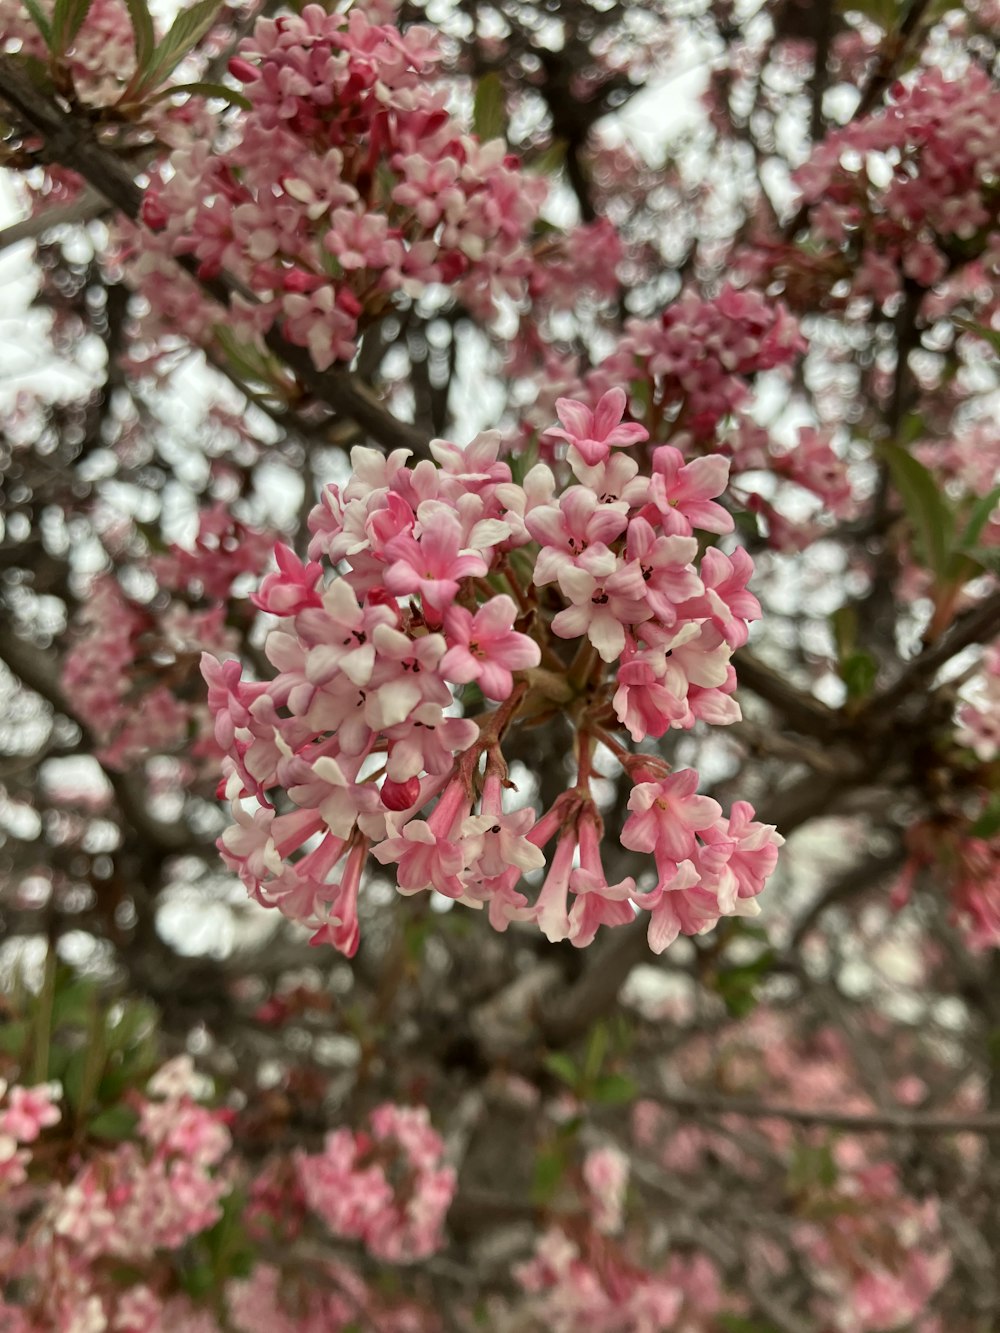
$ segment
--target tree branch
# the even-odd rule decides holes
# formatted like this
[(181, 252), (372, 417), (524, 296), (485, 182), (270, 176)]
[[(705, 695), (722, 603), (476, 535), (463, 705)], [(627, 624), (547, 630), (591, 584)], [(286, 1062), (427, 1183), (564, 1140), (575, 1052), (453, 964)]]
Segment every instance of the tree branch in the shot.
[(1000, 1112), (987, 1112), (968, 1115), (899, 1109), (865, 1113), (842, 1112), (834, 1108), (819, 1110), (783, 1104), (772, 1104), (706, 1093), (684, 1092), (675, 1093), (644, 1089), (639, 1096), (685, 1115), (716, 1117), (735, 1115), (751, 1119), (780, 1119), (807, 1127), (834, 1128), (856, 1133), (975, 1134), (991, 1136), (1000, 1133)]

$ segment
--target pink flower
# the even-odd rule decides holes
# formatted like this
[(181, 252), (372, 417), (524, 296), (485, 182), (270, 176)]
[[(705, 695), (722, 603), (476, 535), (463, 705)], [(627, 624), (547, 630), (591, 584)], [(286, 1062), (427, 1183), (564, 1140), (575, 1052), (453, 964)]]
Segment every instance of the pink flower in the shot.
[(450, 645), (440, 664), (441, 674), (458, 685), (476, 680), (484, 696), (496, 700), (507, 699), (513, 688), (512, 671), (537, 667), (542, 657), (539, 645), (528, 636), (512, 630), (518, 613), (516, 605), (510, 597), (501, 594), (481, 606), (474, 615), (461, 606), (448, 607), (444, 617), (444, 633)]
[(606, 459), (612, 447), (626, 447), (650, 438), (646, 429), (637, 423), (621, 424), (627, 405), (627, 398), (623, 389), (615, 387), (604, 393), (593, 411), (584, 404), (568, 398), (559, 398), (555, 405), (563, 428), (551, 428), (545, 433), (550, 437), (563, 439), (576, 449), (586, 464), (593, 466)]
[(677, 863), (693, 858), (696, 850), (696, 833), (712, 825), (722, 815), (721, 806), (711, 798), (695, 794), (699, 776), (692, 770), (681, 770), (657, 781), (641, 783), (634, 787), (629, 797), (628, 808), (631, 812), (622, 830), (622, 845), (633, 850), (655, 853), (659, 862), (660, 858)]
[(61, 1112), (54, 1102), (53, 1088), (49, 1085), (39, 1085), (30, 1089), (16, 1084), (9, 1091), (7, 1105), (0, 1113), (0, 1134), (6, 1134), (21, 1143), (32, 1143), (38, 1138), (42, 1130), (57, 1123), (61, 1117)]
[(462, 578), (486, 576), (488, 568), (481, 555), (469, 551), (461, 553), (462, 534), (457, 516), (442, 512), (422, 530), (419, 539), (408, 533), (400, 533), (386, 544), (385, 553), (390, 562), (385, 572), (385, 584), (392, 592), (403, 595), (419, 593), (426, 611), (430, 613), (438, 624), (444, 611), (455, 600)]
[(694, 529), (721, 534), (733, 531), (734, 522), (731, 513), (712, 501), (726, 489), (730, 467), (729, 460), (717, 455), (696, 459), (685, 465), (681, 452), (671, 446), (660, 446), (653, 453), (653, 472), (650, 480), (649, 501), (659, 513), (660, 521), (665, 532), (672, 535), (690, 535)]
[(572, 604), (553, 618), (552, 631), (561, 638), (576, 638), (586, 634), (604, 662), (613, 662), (625, 649), (625, 625), (634, 625), (650, 618), (653, 613), (645, 600), (645, 585), (639, 565), (635, 560), (624, 566), (607, 546), (595, 545), (584, 552), (577, 566), (560, 570), (558, 587)]

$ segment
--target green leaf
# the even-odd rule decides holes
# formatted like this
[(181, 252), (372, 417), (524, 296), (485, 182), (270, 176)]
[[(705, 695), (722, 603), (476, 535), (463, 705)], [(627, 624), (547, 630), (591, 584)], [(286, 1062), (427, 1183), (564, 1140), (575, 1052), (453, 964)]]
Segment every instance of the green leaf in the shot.
[(817, 1189), (829, 1190), (837, 1183), (838, 1173), (831, 1145), (825, 1144), (819, 1146), (800, 1144), (795, 1149), (792, 1155), (788, 1176), (788, 1190), (794, 1194), (808, 1194)]
[(52, 1022), (54, 1028), (64, 1024), (77, 1027), (87, 1026), (90, 1021), (97, 990), (95, 982), (85, 978), (75, 978), (57, 986), (52, 1008)]
[(572, 1088), (576, 1087), (580, 1079), (580, 1075), (576, 1065), (570, 1056), (563, 1052), (557, 1051), (549, 1053), (545, 1058), (544, 1066), (548, 1071)]
[(557, 1148), (539, 1153), (535, 1166), (532, 1188), (532, 1197), (537, 1204), (544, 1204), (550, 1201), (555, 1193), (565, 1173), (567, 1163), (563, 1151)]
[(171, 85), (161, 90), (148, 99), (150, 103), (165, 99), (181, 93), (225, 101), (246, 110), (251, 110), (251, 102), (245, 95), (225, 85), (211, 82), (195, 81), (186, 83)]
[(473, 111), (473, 129), (481, 141), (485, 142), (498, 138), (506, 138), (507, 124), (505, 97), (502, 80), (498, 72), (492, 71), (479, 80), (475, 95)]
[(903, 502), (906, 513), (913, 527), (915, 541), (921, 557), (927, 566), (939, 579), (945, 576), (950, 555), (953, 548), (954, 526), (953, 515), (938, 484), (928, 469), (904, 449), (895, 444), (883, 444), (881, 448), (887, 459), (895, 485)]
[(718, 1315), (720, 1333), (780, 1333), (776, 1326), (768, 1322), (749, 1318), (741, 1315), (727, 1314)]
[(773, 949), (765, 949), (757, 958), (748, 963), (721, 967), (717, 974), (715, 986), (730, 1016), (738, 1018), (745, 1017), (757, 1006), (757, 986), (771, 968), (775, 957)]
[(848, 698), (854, 700), (863, 700), (871, 694), (878, 675), (878, 665), (874, 658), (867, 651), (859, 650), (849, 654), (840, 664), (840, 675), (846, 686)]
[(607, 1052), (608, 1042), (608, 1034), (606, 1024), (599, 1022), (593, 1027), (584, 1061), (584, 1080), (588, 1083), (592, 1082), (600, 1072)]
[(136, 73), (133, 83), (142, 78), (148, 68), (153, 57), (156, 43), (153, 21), (145, 0), (125, 0), (128, 10), (134, 35), (136, 63)]
[(56, 56), (61, 56), (69, 48), (80, 29), (92, 4), (92, 0), (56, 0), (52, 23), (52, 39), (51, 48)]
[(47, 47), (52, 51), (53, 43), (52, 29), (47, 18), (35, 0), (24, 0), (24, 5), (43, 38)]
[(553, 175), (561, 169), (565, 163), (567, 147), (564, 140), (557, 139), (546, 150), (530, 161), (527, 165), (527, 169), (535, 174), (548, 175)]
[(0, 1050), (16, 1058), (19, 1063), (23, 1061), (32, 1028), (31, 1024), (27, 1019), (0, 1023)]
[(973, 837), (984, 839), (990, 839), (1000, 832), (1000, 793), (994, 793), (983, 812), (971, 826), (970, 832)]
[(843, 605), (830, 615), (830, 623), (838, 658), (841, 662), (852, 653), (855, 647), (857, 635), (857, 616), (855, 608), (849, 605)]
[(183, 59), (215, 25), (224, 0), (199, 0), (196, 4), (178, 13), (169, 31), (157, 48), (140, 81), (138, 91), (149, 90), (164, 82)]
[(624, 1074), (612, 1073), (598, 1078), (591, 1089), (590, 1099), (595, 1102), (608, 1105), (632, 1102), (638, 1097), (638, 1087), (632, 1079)]
[(970, 511), (965, 527), (959, 539), (958, 547), (961, 552), (968, 552), (975, 548), (983, 531), (993, 512), (1000, 503), (1000, 486), (996, 486), (986, 495), (977, 500)]
[(130, 1138), (133, 1134), (138, 1122), (138, 1115), (124, 1104), (103, 1109), (88, 1122), (87, 1129), (90, 1136), (112, 1141), (119, 1141)]
[(1000, 574), (1000, 547), (979, 547), (964, 551), (964, 555), (985, 570), (993, 573)]

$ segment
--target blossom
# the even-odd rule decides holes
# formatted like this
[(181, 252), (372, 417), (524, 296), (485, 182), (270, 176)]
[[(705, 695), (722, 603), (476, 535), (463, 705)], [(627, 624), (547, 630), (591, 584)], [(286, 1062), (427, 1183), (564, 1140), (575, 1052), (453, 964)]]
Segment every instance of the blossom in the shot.
[(547, 433), (550, 437), (564, 439), (575, 449), (586, 463), (592, 466), (604, 460), (612, 447), (627, 447), (648, 439), (648, 432), (639, 423), (621, 424), (628, 403), (624, 390), (616, 387), (604, 393), (593, 411), (582, 403), (566, 398), (557, 399), (556, 408), (562, 428), (550, 428)]
[(441, 661), (441, 672), (448, 679), (460, 684), (476, 681), (487, 698), (502, 700), (508, 697), (513, 687), (512, 671), (536, 667), (541, 659), (540, 647), (533, 639), (512, 629), (518, 614), (516, 606), (510, 596), (500, 595), (485, 603), (473, 614), (459, 606), (448, 607), (444, 617), (444, 632), (451, 645)]

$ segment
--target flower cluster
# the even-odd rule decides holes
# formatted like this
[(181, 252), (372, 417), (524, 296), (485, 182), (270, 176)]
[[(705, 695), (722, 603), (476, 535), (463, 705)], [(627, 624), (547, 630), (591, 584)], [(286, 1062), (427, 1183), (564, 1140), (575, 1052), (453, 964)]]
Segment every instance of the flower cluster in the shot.
[(596, 1237), (571, 1238), (564, 1230), (554, 1227), (540, 1236), (531, 1259), (515, 1268), (514, 1275), (527, 1300), (523, 1313), (538, 1321), (537, 1326), (556, 1333), (574, 1333), (582, 1328), (597, 1333), (645, 1333), (649, 1330), (681, 1328), (696, 1333), (709, 1333), (722, 1304), (718, 1274), (710, 1260), (700, 1255), (688, 1260), (674, 1255), (660, 1273), (640, 1267)]
[(779, 245), (779, 265), (792, 293), (808, 269), (840, 279), (842, 291), (880, 306), (898, 294), (907, 280), (928, 289), (942, 282), (967, 243), (997, 223), (994, 183), (1000, 155), (996, 124), (1000, 96), (986, 72), (973, 62), (956, 78), (936, 68), (919, 68), (919, 77), (895, 84), (887, 106), (827, 134), (794, 176), (808, 214), (815, 247), (805, 256)]
[(951, 905), (951, 916), (973, 953), (1000, 947), (1000, 835), (994, 832), (978, 837), (963, 816), (915, 823), (907, 832), (906, 840), (910, 855), (893, 893), (893, 904), (899, 908), (908, 901), (918, 874), (931, 868), (935, 881), (947, 892)]
[(74, 624), (75, 638), (63, 662), (62, 685), (76, 712), (85, 719), (99, 741), (96, 753), (104, 765), (123, 770), (151, 753), (176, 751), (188, 741), (191, 729), (204, 730), (204, 704), (186, 690), (196, 668), (198, 651), (211, 643), (217, 651), (231, 651), (236, 640), (225, 624), (225, 608), (221, 604), (193, 611), (178, 600), (164, 610), (141, 606), (126, 597), (116, 579), (105, 576), (95, 580)]
[(373, 23), (357, 6), (346, 17), (312, 4), (299, 14), (260, 19), (228, 69), (244, 86), (249, 105), (222, 156), (194, 137), (173, 154), (169, 172), (144, 200), (143, 219), (156, 236), (140, 239), (139, 271), (157, 317), (177, 319), (188, 334), (210, 330), (212, 319), (192, 285), (185, 304), (156, 286), (171, 255), (192, 254), (203, 277), (215, 277), (223, 268), (254, 292), (256, 306), (241, 305), (241, 328), (249, 337), (277, 323), (290, 341), (308, 349), (318, 370), (353, 358), (359, 332), (390, 305), (395, 294), (415, 298), (431, 284), (454, 285), (466, 306), (488, 319), (496, 296), (521, 294), (531, 268), (527, 238), (547, 189), (543, 178), (523, 173), (500, 139), (485, 144), (463, 131), (448, 109), (447, 87), (435, 80), (440, 57), (430, 29)]
[(919, 1202), (902, 1192), (895, 1167), (887, 1162), (871, 1165), (850, 1159), (859, 1157), (857, 1143), (843, 1145), (838, 1154), (846, 1168), (840, 1172), (835, 1202), (831, 1203), (832, 1220), (801, 1223), (796, 1229), (796, 1242), (817, 1274), (820, 1286), (836, 1290), (836, 1299), (823, 1313), (829, 1316), (835, 1333), (889, 1333), (916, 1320), (949, 1273), (950, 1259), (944, 1247), (936, 1201)]
[(26, 1167), (31, 1155), (30, 1145), (34, 1144), (43, 1130), (57, 1123), (61, 1117), (52, 1085), (45, 1085), (29, 1088), (18, 1085), (9, 1087), (0, 1079), (0, 1192), (22, 1184), (26, 1178)]
[(995, 644), (987, 649), (980, 669), (970, 688), (970, 699), (959, 708), (960, 727), (957, 738), (959, 742), (970, 747), (981, 762), (990, 763), (1000, 755), (1000, 644)]
[(444, 1144), (431, 1126), (426, 1108), (383, 1104), (370, 1113), (368, 1132), (354, 1133), (345, 1127), (327, 1135), (323, 1153), (298, 1157), (299, 1182), (307, 1203), (337, 1237), (360, 1240), (374, 1257), (393, 1263), (412, 1262), (428, 1257), (442, 1248), (442, 1225), (456, 1188), (455, 1170), (442, 1164)]
[[(352, 451), (353, 477), (343, 489), (329, 485), (309, 521), (313, 536), (307, 563), (283, 547), (254, 600), (281, 621), (264, 646), (277, 675), (268, 683), (244, 680), (239, 662), (205, 658), (204, 669), (235, 822), (219, 841), (223, 856), (259, 901), (313, 927), (315, 937), (351, 954), (359, 945), (358, 893), (369, 850), (382, 865), (394, 865), (401, 894), (433, 890), (470, 906), (488, 906), (492, 924), (503, 931), (511, 920), (534, 921), (549, 939), (588, 945), (600, 927), (627, 924), (638, 905), (654, 907), (651, 944), (660, 950), (679, 932), (707, 931), (723, 914), (751, 914), (782, 840), (741, 802), (727, 819), (714, 801), (695, 795), (696, 774), (673, 773), (655, 756), (632, 753), (614, 733), (623, 726), (635, 742), (703, 721), (723, 725), (739, 718), (731, 656), (760, 610), (746, 586), (753, 565), (744, 551), (700, 550), (695, 533), (731, 532), (734, 520), (718, 501), (729, 466), (718, 456), (685, 461), (671, 446), (651, 450), (647, 474), (626, 450), (646, 439), (643, 427), (622, 422), (626, 395), (614, 388), (592, 410), (562, 399), (553, 435), (566, 457), (533, 467), (519, 484), (499, 456), (500, 434), (488, 431), (463, 449), (443, 440), (431, 443), (433, 457), (408, 466), (408, 452)], [(527, 804), (512, 809), (503, 740), (517, 726), (558, 714), (569, 716), (576, 728), (577, 783), (540, 814)], [(616, 761), (634, 784), (623, 843), (656, 856), (657, 881), (641, 895), (631, 876), (609, 885), (602, 863), (603, 822), (591, 787), (599, 754)], [(545, 845), (555, 848), (534, 905), (518, 888), (521, 878), (546, 866)]]

